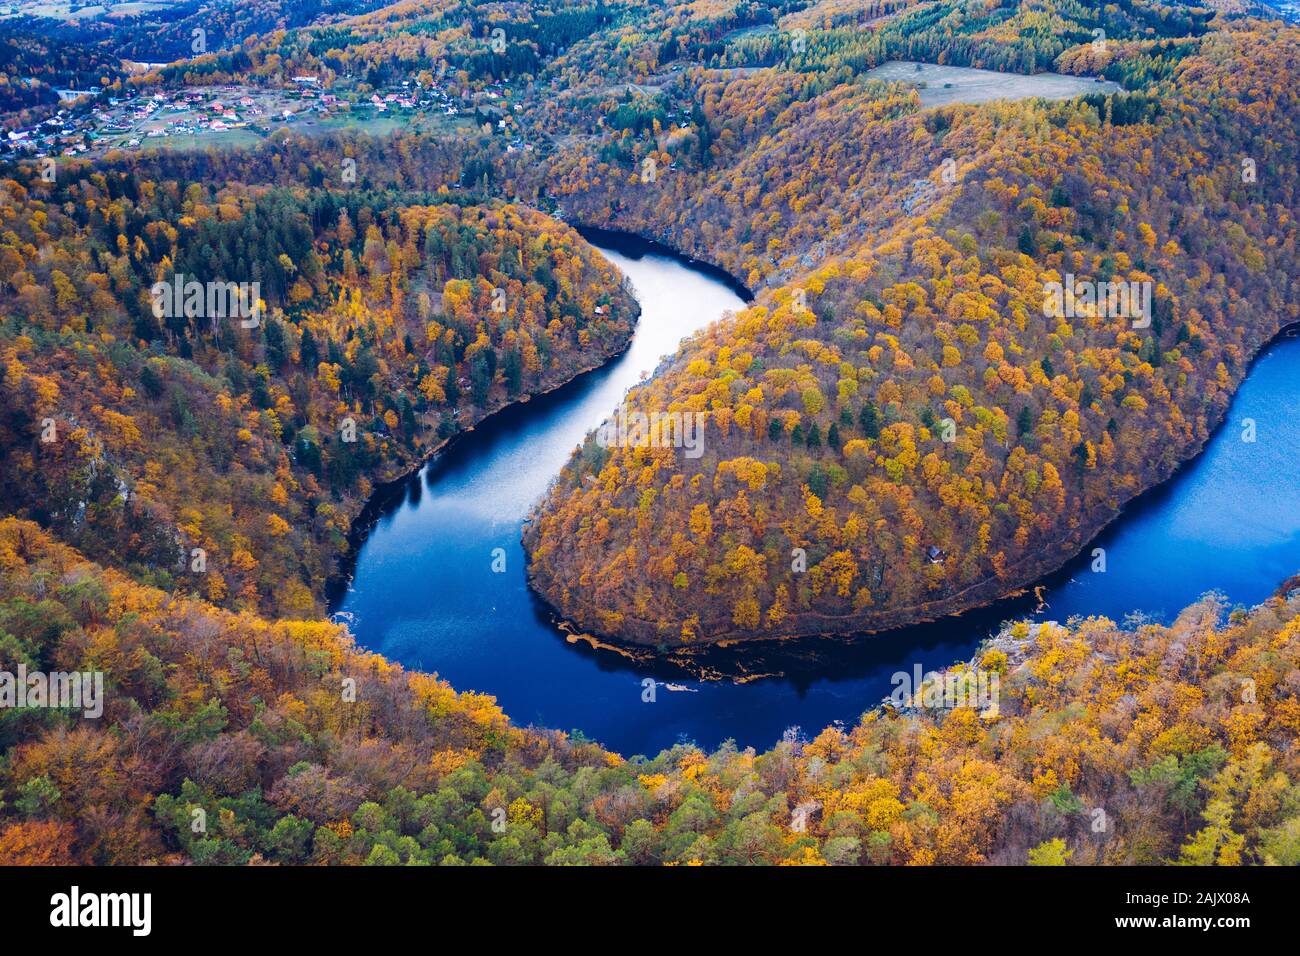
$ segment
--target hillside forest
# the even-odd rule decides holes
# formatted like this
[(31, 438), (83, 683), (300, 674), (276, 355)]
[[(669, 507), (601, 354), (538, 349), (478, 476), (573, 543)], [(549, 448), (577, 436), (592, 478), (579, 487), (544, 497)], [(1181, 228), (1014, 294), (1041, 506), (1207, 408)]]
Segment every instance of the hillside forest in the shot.
[[(56, 86), (93, 87), (67, 115), (184, 91), (312, 91), (356, 110), (409, 87), (460, 105), (461, 120), (435, 129), (281, 128), (242, 148), (150, 148), (5, 160), (0, 173), (0, 671), (102, 673), (104, 713), (0, 707), (0, 864), (829, 865), (1300, 864), (1300, 587), (1294, 578), (1253, 609), (1210, 594), (1166, 621), (1013, 621), (938, 678), (951, 685), (997, 675), (997, 708), (860, 703), (860, 718), (754, 746), (679, 744), (656, 754), (618, 754), (576, 731), (519, 724), (490, 696), (384, 660), (327, 615), (329, 590), (346, 582), (369, 504), (494, 413), (558, 388), (624, 352), (641, 313), (628, 282), (580, 233), (588, 226), (632, 233), (726, 270), (754, 298), (686, 340), (627, 396), (630, 410), (699, 416), (705, 452), (601, 444), (598, 420), (533, 510), (523, 532), (531, 587), (572, 631), (649, 654), (874, 633), (992, 603), (1061, 568), (1141, 493), (1166, 480), (1206, 444), (1260, 349), (1296, 321), (1299, 29), (1229, 4), (991, 0), (542, 0), (401, 0), (395, 3), (181, 4), (163, 20), (7, 21), (0, 33), (0, 113), (8, 131), (57, 114)], [(922, 87), (872, 75), (895, 60), (1112, 81), (1123, 91), (924, 107)], [(251, 313), (168, 307), (158, 293), (190, 283), (254, 290)], [(1044, 290), (1073, 282), (1148, 290), (1148, 310), (1117, 313), (1074, 293), (1048, 308)], [(210, 49), (183, 49), (197, 22), (213, 27)]]

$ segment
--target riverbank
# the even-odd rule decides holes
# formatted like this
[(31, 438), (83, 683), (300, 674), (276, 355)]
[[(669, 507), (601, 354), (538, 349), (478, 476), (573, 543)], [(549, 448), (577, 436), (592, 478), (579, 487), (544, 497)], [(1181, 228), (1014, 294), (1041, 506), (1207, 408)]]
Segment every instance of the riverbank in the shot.
[[(412, 481), (440, 456), (450, 452), (455, 444), (501, 413), (541, 397), (552, 394), (611, 364), (627, 353), (635, 337), (642, 310), (634, 295), (630, 297), (633, 304), (633, 324), (629, 335), (620, 347), (565, 379), (514, 401), (501, 402), (455, 434), (444, 439), (395, 477), (378, 480), (368, 499), (350, 521), (347, 550), (338, 560), (337, 569), (327, 583), (325, 595), (329, 612), (334, 612), (345, 595), (354, 573), (357, 553), (380, 517), (406, 495)], [(741, 281), (718, 266), (697, 259), (683, 252), (638, 234), (615, 231), (579, 223), (567, 223), (595, 249), (613, 249), (637, 257), (648, 254), (668, 257), (723, 284), (746, 303), (751, 303), (755, 296)]]
[[(347, 551), (339, 558), (338, 569), (326, 584), (327, 607), (332, 612), (350, 583), (355, 566), (357, 552), (376, 522), (386, 510), (405, 496), (410, 485), (427, 466), (497, 415), (563, 389), (626, 353), (635, 333), (635, 320), (629, 335), (618, 349), (609, 353), (600, 360), (553, 384), (512, 401), (505, 401), (486, 411), (462, 429), (442, 440), (396, 477), (379, 481), (356, 515), (350, 521)], [(639, 318), (640, 308), (634, 301), (633, 318)]]
[[(1235, 555), (1218, 527), (1206, 528), (1191, 540), (1166, 526), (1172, 520), (1186, 526), (1188, 514), (1224, 513), (1223, 499), (1251, 499), (1262, 475), (1279, 496), (1255, 507), (1271, 526), (1286, 526), (1287, 494), (1300, 480), (1295, 461), (1236, 461), (1244, 450), (1300, 445), (1285, 412), (1300, 396), (1300, 338), (1263, 351), (1231, 414), (1254, 416), (1272, 444), (1246, 447), (1221, 426), (1197, 462), (1131, 503), (1095, 542), (1108, 551), (1109, 574), (1092, 574), (1088, 550), (1041, 580), (1041, 594), (1026, 591), (962, 614), (870, 636), (806, 637), (666, 650), (578, 635), (529, 587), (519, 531), (537, 492), (553, 479), (575, 443), (611, 410), (623, 388), (679, 340), (674, 328), (648, 349), (634, 341), (633, 351), (554, 394), (499, 413), (431, 462), (414, 496), (383, 517), (363, 546), (354, 589), (343, 606), (358, 644), (410, 668), (436, 672), (457, 687), (489, 693), (519, 724), (579, 730), (624, 754), (655, 752), (685, 738), (709, 747), (731, 737), (741, 745), (767, 746), (792, 725), (818, 729), (839, 721), (852, 722), (889, 692), (892, 675), (922, 666), (927, 672), (972, 659), (981, 642), (1012, 620), (1040, 622), (1096, 613), (1122, 622), (1131, 611), (1149, 612), (1156, 620), (1176, 613), (1210, 589), (1222, 588), (1233, 600), (1255, 605), (1300, 565), (1300, 545), (1273, 548), (1266, 564)], [(666, 256), (619, 263), (637, 286), (642, 308), (638, 337), (693, 309), (707, 323), (701, 302), (724, 287)], [(506, 574), (492, 573), (490, 552), (504, 550)], [(658, 691), (653, 705), (642, 698), (649, 679)], [(1239, 530), (1245, 549), (1254, 543)]]
[[(623, 628), (613, 633), (595, 625), (597, 607), (589, 607), (585, 618), (565, 612), (550, 600), (547, 593), (559, 582), (539, 581), (530, 557), (529, 580), (558, 626), (597, 646), (615, 647), (634, 658), (657, 654), (699, 675), (718, 672), (711, 660), (716, 649), (750, 645), (779, 645), (800, 641), (845, 641), (934, 623), (948, 619), (955, 622), (973, 611), (1004, 603), (1050, 585), (1064, 569), (1090, 550), (1125, 514), (1142, 506), (1143, 501), (1164, 490), (1183, 470), (1200, 458), (1211, 441), (1226, 427), (1231, 398), (1221, 408), (1207, 435), (1173, 464), (1158, 458), (1156, 476), (1131, 498), (1095, 516), (1085, 516), (1055, 551), (1033, 555), (1001, 576), (991, 576), (936, 600), (887, 610), (873, 616), (867, 624), (847, 630), (827, 625), (836, 619), (814, 612), (791, 612), (779, 632), (735, 629), (690, 645), (668, 645), (657, 631), (657, 622), (623, 613)], [(1253, 352), (1233, 392), (1233, 397), (1261, 358), (1278, 342), (1300, 338), (1300, 322), (1285, 325)]]

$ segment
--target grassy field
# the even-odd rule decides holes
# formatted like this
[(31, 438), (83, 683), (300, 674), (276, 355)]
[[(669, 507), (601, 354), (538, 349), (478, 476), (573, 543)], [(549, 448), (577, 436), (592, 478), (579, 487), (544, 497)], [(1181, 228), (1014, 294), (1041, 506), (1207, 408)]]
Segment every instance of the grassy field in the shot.
[(976, 104), (993, 100), (1017, 100), (1038, 97), (1052, 100), (1067, 99), (1088, 93), (1108, 93), (1121, 92), (1122, 88), (1113, 82), (1051, 73), (1028, 75), (959, 67), (894, 61), (879, 66), (865, 74), (871, 78), (891, 82), (903, 82), (920, 87), (921, 106), (928, 107), (960, 103)]
[(201, 135), (189, 134), (175, 135), (144, 140), (139, 148), (143, 150), (201, 150), (210, 148), (221, 149), (241, 148), (256, 145), (264, 139), (252, 130), (246, 128), (205, 133)]
[(429, 132), (448, 132), (473, 126), (473, 118), (462, 116), (447, 116), (441, 113), (422, 113), (399, 111), (380, 113), (372, 111), (363, 111), (317, 119), (306, 119), (293, 124), (294, 130), (309, 135), (320, 135), (345, 130), (381, 137), (399, 130)]

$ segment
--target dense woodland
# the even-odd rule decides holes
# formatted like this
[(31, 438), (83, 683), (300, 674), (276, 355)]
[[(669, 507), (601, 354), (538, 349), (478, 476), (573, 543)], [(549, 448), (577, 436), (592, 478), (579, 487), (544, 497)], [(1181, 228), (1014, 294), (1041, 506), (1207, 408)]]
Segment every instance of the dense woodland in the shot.
[[(706, 161), (661, 147), (649, 132), (630, 151), (630, 169), (589, 150), (559, 155), (552, 192), (583, 218), (675, 239), (696, 255), (707, 248), (763, 293), (753, 308), (698, 335), (629, 400), (639, 409), (707, 415), (704, 456), (692, 461), (671, 448), (599, 448), (592, 439), (570, 464), (527, 531), (536, 583), (564, 615), (595, 632), (668, 648), (729, 639), (880, 630), (988, 602), (1063, 564), (1134, 496), (1164, 478), (1205, 443), (1257, 349), (1296, 318), (1296, 92), (1273, 79), (1300, 64), (1298, 35), (1246, 30), (1214, 34), (1144, 93), (921, 111), (897, 89), (843, 84), (827, 89), (783, 71), (705, 82), (700, 106), (713, 138)], [(1090, 281), (1148, 283), (1153, 292), (1149, 328), (1086, 306), (1075, 316), (1045, 317), (1043, 289), (1068, 274)], [(640, 149), (665, 172), (652, 183), (637, 181)], [(1257, 177), (1244, 183), (1242, 158), (1250, 158)]]
[[(153, 180), (83, 167), (50, 189), (6, 180), (0, 240), (0, 290), (6, 317), (0, 325), (4, 388), (0, 396), (0, 487), (11, 512), (36, 518), (91, 556), (120, 562), (153, 583), (202, 595), (227, 607), (257, 607), (298, 618), (321, 613), (324, 586), (348, 546), (348, 531), (377, 482), (398, 478), (457, 432), (510, 401), (549, 389), (623, 349), (637, 309), (615, 270), (570, 229), (534, 211), (508, 205), (460, 205), (443, 192), (416, 201), (398, 194), (212, 185), (212, 181)], [(155, 317), (150, 288), (179, 274), (183, 280), (258, 282), (266, 321), (247, 329), (237, 317)]]
[(1008, 629), (971, 664), (1001, 674), (1000, 714), (982, 718), (972, 709), (867, 712), (856, 725), (788, 736), (770, 750), (678, 746), (649, 758), (625, 758), (564, 734), (512, 726), (489, 696), (457, 693), (437, 678), (408, 672), (355, 649), (342, 627), (322, 622), (277, 622), (166, 594), (91, 564), (29, 522), (0, 521), (0, 666), (107, 672), (106, 718), (91, 722), (55, 711), (0, 711), (5, 803), (0, 808), (0, 863), (82, 863), (657, 864), (1131, 864), (1163, 862), (1300, 865), (1300, 776), (1295, 745), (1300, 719), (1300, 595), (1281, 596), (1252, 612), (1230, 615), (1211, 599), (1189, 609), (1172, 625), (1123, 630), (1105, 619)]
[[(829, 864), (1300, 863), (1300, 599), (1293, 582), (1260, 608), (1230, 613), (1211, 596), (1167, 626), (1093, 619), (1007, 628), (952, 674), (999, 673), (999, 711), (869, 708), (856, 725), (792, 731), (768, 750), (678, 746), (654, 756), (616, 755), (577, 735), (514, 725), (492, 700), (357, 650), (345, 627), (322, 620), (323, 598), (366, 500), (487, 414), (603, 363), (627, 344), (638, 310), (618, 273), (564, 221), (631, 230), (724, 267), (757, 293), (754, 305), (693, 337), (630, 397), (635, 408), (707, 415), (704, 457), (583, 444), (554, 484), (526, 532), (534, 585), (564, 616), (591, 631), (674, 651), (721, 640), (878, 629), (989, 601), (1058, 567), (1137, 493), (1166, 477), (1204, 443), (1259, 348), (1296, 314), (1296, 143), (1300, 31), (1183, 4), (871, 0), (516, 3), (406, 0), (395, 4), (220, 4), (213, 15), (242, 38), (143, 77), (104, 72), (109, 91), (241, 82), (280, 87), (302, 72), (349, 99), (408, 78), (478, 102), (471, 133), (303, 136), (281, 131), (256, 150), (150, 154), (61, 163), (53, 184), (29, 164), (0, 170), (0, 652), (0, 668), (104, 672), (108, 710), (98, 721), (49, 710), (0, 710), (0, 863)], [(1128, 93), (923, 110), (916, 90), (863, 75), (900, 57), (987, 68), (1106, 75)], [(1150, 327), (1096, 313), (1044, 317), (1043, 284), (1066, 276), (1153, 284)], [(154, 313), (150, 287), (174, 279), (259, 283), (261, 321)], [(1, 109), (39, 109), (62, 71), (123, 54), (110, 29), (98, 46), (82, 43)], [(20, 72), (66, 38), (0, 48)], [(188, 34), (185, 6), (159, 41)]]

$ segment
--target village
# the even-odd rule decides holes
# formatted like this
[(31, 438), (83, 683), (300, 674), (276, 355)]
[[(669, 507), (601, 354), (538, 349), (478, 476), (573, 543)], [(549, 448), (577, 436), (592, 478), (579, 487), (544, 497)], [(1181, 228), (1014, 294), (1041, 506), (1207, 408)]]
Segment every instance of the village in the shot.
[(316, 76), (299, 76), (283, 87), (232, 85), (143, 90), (127, 97), (92, 91), (60, 90), (63, 105), (51, 116), (29, 127), (8, 130), (0, 139), (0, 158), (95, 157), (117, 150), (224, 148), (255, 145), (278, 129), (289, 128), (313, 136), (347, 128), (380, 136), (400, 128), (416, 131), (447, 131), (490, 123), (493, 131), (512, 136), (509, 149), (533, 149), (521, 139), (508, 106), (509, 91), (504, 84), (472, 92), (451, 90), (435, 84), (423, 86), (410, 79), (380, 90), (338, 92), (321, 89)]

